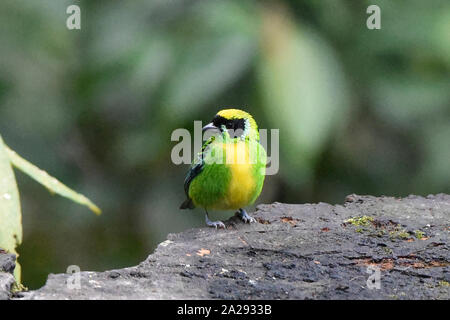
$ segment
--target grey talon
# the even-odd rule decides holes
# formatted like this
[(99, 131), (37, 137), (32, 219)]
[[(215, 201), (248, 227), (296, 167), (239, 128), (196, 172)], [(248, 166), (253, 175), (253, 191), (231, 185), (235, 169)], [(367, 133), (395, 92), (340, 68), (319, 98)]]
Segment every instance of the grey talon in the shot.
[(239, 217), (243, 220), (244, 223), (253, 223), (257, 221), (254, 218), (247, 214), (247, 213), (244, 209), (240, 208), (238, 212)]
[(221, 221), (211, 221), (209, 218), (208, 213), (206, 210), (205, 219), (206, 225), (210, 227), (215, 227), (217, 229), (218, 227), (221, 228), (225, 229), (226, 228), (224, 223)]

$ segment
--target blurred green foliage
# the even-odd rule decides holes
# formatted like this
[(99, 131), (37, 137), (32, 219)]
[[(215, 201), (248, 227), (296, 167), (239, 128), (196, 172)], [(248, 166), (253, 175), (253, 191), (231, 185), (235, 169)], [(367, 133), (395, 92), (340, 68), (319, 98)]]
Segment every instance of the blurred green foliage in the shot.
[[(351, 193), (398, 196), (450, 192), (449, 148), (450, 126), (450, 3), (444, 0), (420, 1), (283, 0), (275, 1), (202, 0), (100, 1), (3, 0), (0, 5), (0, 132), (11, 147), (30, 160), (93, 199), (102, 207), (104, 214), (98, 218), (63, 200), (51, 199), (37, 186), (18, 176), (19, 184), (23, 189), (24, 243), (20, 249), (24, 284), (32, 288), (42, 285), (48, 272), (64, 272), (67, 265), (76, 264), (83, 270), (101, 270), (132, 265), (144, 259), (167, 234), (204, 224), (201, 210), (179, 211), (178, 206), (183, 199), (183, 181), (187, 166), (174, 166), (170, 160), (170, 134), (177, 127), (193, 128), (193, 120), (209, 121), (219, 108), (230, 106), (244, 108), (254, 115), (261, 128), (280, 128), (280, 174), (267, 177), (263, 193), (258, 202), (342, 202), (345, 195)], [(66, 7), (77, 3), (81, 8), (81, 30), (66, 30)], [(366, 9), (372, 3), (381, 7), (381, 30), (368, 30)], [(225, 217), (231, 213), (218, 213), (217, 218)]]
[[(22, 228), (21, 210), (17, 185), (8, 154), (1, 136), (0, 137), (0, 248), (9, 252), (17, 255), (16, 247), (22, 242), (22, 237), (23, 233)], [(16, 263), (16, 267), (14, 271), (15, 278), (17, 283), (20, 283), (20, 264)]]
[(87, 198), (83, 195), (78, 193), (66, 186), (58, 180), (21, 157), (14, 151), (5, 145), (0, 134), (0, 228), (0, 249), (16, 255), (16, 266), (14, 270), (14, 274), (16, 281), (15, 288), (21, 288), (21, 269), (16, 248), (22, 241), (22, 215), (18, 189), (16, 180), (12, 168), (13, 167), (21, 171), (29, 176), (46, 188), (52, 194), (57, 194), (87, 207), (97, 215), (101, 214), (101, 210)]

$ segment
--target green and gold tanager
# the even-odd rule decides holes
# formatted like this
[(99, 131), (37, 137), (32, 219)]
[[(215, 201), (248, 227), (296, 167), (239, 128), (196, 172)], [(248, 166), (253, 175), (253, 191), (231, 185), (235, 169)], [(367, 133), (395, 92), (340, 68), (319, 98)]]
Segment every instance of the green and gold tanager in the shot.
[(251, 115), (244, 111), (236, 109), (226, 109), (218, 112), (211, 123), (203, 127), (203, 132), (213, 130), (216, 134), (211, 136), (203, 145), (201, 151), (193, 162), (184, 182), (184, 187), (187, 198), (181, 205), (181, 209), (192, 209), (196, 207), (204, 208), (206, 213), (205, 217), (207, 226), (226, 228), (222, 221), (210, 221), (207, 210), (236, 210), (243, 221), (249, 223), (256, 221), (243, 208), (254, 203), (260, 194), (263, 186), (265, 176), (266, 156), (265, 150), (259, 142), (259, 134), (257, 124)]

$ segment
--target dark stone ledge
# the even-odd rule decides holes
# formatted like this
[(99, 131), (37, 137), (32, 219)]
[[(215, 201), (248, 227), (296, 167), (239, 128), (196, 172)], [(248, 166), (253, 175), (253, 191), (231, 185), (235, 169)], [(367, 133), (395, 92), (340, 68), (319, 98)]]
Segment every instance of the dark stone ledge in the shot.
[[(276, 203), (258, 206), (253, 215), (259, 222), (251, 225), (243, 224), (235, 216), (226, 222), (227, 230), (204, 228), (191, 229), (178, 234), (170, 234), (147, 259), (137, 266), (102, 272), (81, 272), (81, 289), (70, 289), (67, 284), (70, 274), (50, 274), (47, 283), (39, 290), (15, 294), (13, 299), (450, 299), (450, 286), (448, 239), (450, 229), (450, 195), (440, 194), (426, 197), (410, 196), (406, 198), (381, 197), (349, 195), (343, 205), (317, 204), (288, 204)], [(372, 284), (367, 282), (368, 278), (377, 278), (375, 270), (379, 270), (380, 281)]]

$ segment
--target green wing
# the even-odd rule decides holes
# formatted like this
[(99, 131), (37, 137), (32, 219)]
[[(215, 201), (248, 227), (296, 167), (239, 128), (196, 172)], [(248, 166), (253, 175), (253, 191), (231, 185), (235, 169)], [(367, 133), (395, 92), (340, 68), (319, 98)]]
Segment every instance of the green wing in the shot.
[(194, 160), (192, 165), (187, 174), (184, 181), (184, 189), (187, 199), (181, 204), (180, 209), (192, 209), (195, 207), (192, 201), (189, 196), (189, 188), (191, 183), (195, 177), (199, 175), (202, 171), (204, 167), (204, 155), (208, 146), (216, 139), (213, 135), (212, 137), (203, 144), (201, 152), (198, 155), (197, 159)]

